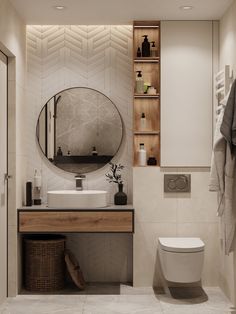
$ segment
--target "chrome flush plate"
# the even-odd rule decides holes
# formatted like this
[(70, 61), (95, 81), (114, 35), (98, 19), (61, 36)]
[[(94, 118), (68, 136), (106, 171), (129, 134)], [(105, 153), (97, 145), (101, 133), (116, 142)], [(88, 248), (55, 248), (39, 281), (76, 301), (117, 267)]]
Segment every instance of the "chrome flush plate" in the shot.
[(164, 191), (165, 193), (174, 192), (190, 192), (191, 190), (191, 175), (189, 174), (164, 174)]

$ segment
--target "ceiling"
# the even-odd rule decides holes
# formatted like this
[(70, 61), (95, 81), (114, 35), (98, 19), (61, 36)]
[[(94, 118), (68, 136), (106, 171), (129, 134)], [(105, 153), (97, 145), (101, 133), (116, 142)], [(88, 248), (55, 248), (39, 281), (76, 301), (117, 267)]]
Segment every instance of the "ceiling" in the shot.
[[(75, 24), (80, 25), (92, 25), (121, 24), (119, 25), (131, 24), (133, 20), (215, 20), (219, 19), (231, 4), (233, 0), (10, 0), (27, 24), (36, 25), (46, 24), (67, 25)], [(188, 5), (195, 7), (191, 10), (182, 10), (178, 7)], [(62, 5), (66, 7), (64, 10), (56, 10), (54, 6)]]

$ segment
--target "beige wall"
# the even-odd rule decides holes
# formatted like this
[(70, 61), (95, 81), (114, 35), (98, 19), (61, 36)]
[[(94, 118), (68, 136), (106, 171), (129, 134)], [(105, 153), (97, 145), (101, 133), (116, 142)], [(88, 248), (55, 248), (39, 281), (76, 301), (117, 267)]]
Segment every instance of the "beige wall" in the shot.
[[(220, 69), (223, 69), (226, 64), (231, 65), (234, 72), (234, 79), (236, 76), (236, 17), (236, 1), (234, 0), (232, 5), (224, 15), (220, 21), (220, 43), (219, 47), (220, 63)], [(220, 277), (220, 286), (225, 293), (235, 305), (236, 303), (236, 291), (235, 287), (236, 281), (236, 269), (235, 267), (236, 253), (232, 253), (228, 256), (225, 256), (221, 250), (221, 260)]]
[[(165, 152), (161, 154), (161, 165), (167, 165), (171, 168), (134, 168), (134, 181), (133, 185), (134, 193), (134, 205), (136, 212), (136, 230), (134, 238), (134, 284), (140, 286), (161, 285), (160, 265), (157, 253), (158, 245), (158, 237), (200, 237), (205, 243), (205, 257), (202, 281), (205, 286), (218, 286), (219, 278), (219, 244), (216, 194), (208, 192), (209, 168), (195, 168), (200, 165), (209, 165), (210, 161), (212, 130), (212, 110), (213, 106), (212, 93), (212, 69), (218, 66), (218, 52), (216, 48), (217, 36), (217, 23), (195, 21), (164, 21), (162, 35), (168, 36), (168, 32), (180, 31), (180, 35), (173, 37), (172, 43), (162, 39), (164, 45), (162, 45), (164, 62), (162, 68), (162, 80), (166, 78), (165, 70), (168, 68), (166, 59), (170, 59), (174, 63), (176, 62), (175, 53), (179, 48), (180, 42), (184, 50), (185, 59), (178, 58), (180, 64), (174, 76), (168, 77), (168, 83), (171, 79), (170, 90), (167, 85), (161, 89), (161, 107), (166, 104), (169, 93), (173, 92), (177, 103), (172, 99), (168, 105), (169, 109), (164, 107), (161, 119), (161, 136)], [(179, 84), (178, 79), (185, 74), (188, 78), (192, 75), (182, 66), (190, 53), (192, 58), (192, 40), (191, 35), (195, 31), (198, 35), (199, 47), (204, 43), (204, 63), (207, 68), (207, 75), (203, 75), (206, 69), (195, 69), (194, 76), (204, 76), (205, 84), (208, 88), (205, 94), (208, 100), (204, 109), (204, 125), (200, 123), (201, 119), (193, 120), (197, 117), (195, 108), (191, 109), (197, 105), (190, 98), (199, 99), (194, 96), (196, 90), (197, 82), (191, 81), (184, 83), (188, 91), (188, 101), (182, 99), (182, 93), (185, 93), (184, 88), (175, 89)], [(164, 173), (191, 173), (191, 193), (164, 193), (163, 189)], [(187, 144), (185, 133), (187, 129), (194, 144), (200, 135), (198, 131), (199, 123), (203, 129), (208, 140), (204, 147), (200, 145), (195, 157), (191, 157), (187, 150), (191, 146)], [(204, 163), (198, 162), (202, 157), (200, 152), (207, 149)], [(182, 134), (175, 138), (173, 134), (177, 128), (182, 128)], [(186, 115), (187, 110), (195, 112), (194, 116)], [(204, 34), (198, 33), (201, 27)], [(194, 127), (187, 127), (192, 123)], [(190, 32), (186, 31), (189, 25)], [(175, 43), (174, 38), (179, 38)], [(184, 25), (184, 31), (180, 30)], [(190, 121), (184, 122), (190, 117)], [(201, 62), (198, 67), (202, 66)]]
[[(160, 263), (157, 255), (158, 243), (158, 237), (199, 237), (205, 242), (205, 257), (203, 273), (202, 277), (203, 285), (208, 286), (218, 286), (219, 272), (219, 262), (218, 219), (216, 216), (216, 209), (217, 205), (215, 193), (208, 192), (209, 169), (171, 168), (141, 168), (134, 168), (134, 207), (136, 211), (136, 228), (134, 238), (134, 284), (138, 286), (149, 286), (153, 284), (156, 286), (161, 286)], [(191, 193), (164, 193), (164, 173), (184, 173), (191, 174)]]
[(9, 242), (8, 244), (9, 254), (8, 258), (9, 264), (9, 277), (8, 284), (10, 296), (17, 294), (17, 269), (18, 265), (17, 252), (17, 221), (16, 208), (22, 204), (23, 188), (25, 181), (25, 166), (26, 162), (25, 158), (24, 135), (24, 127), (23, 129), (25, 113), (25, 65), (26, 51), (25, 47), (26, 37), (26, 28), (23, 21), (20, 18), (17, 13), (8, 0), (0, 0), (0, 49), (9, 57), (9, 96), (8, 100), (9, 116), (9, 175), (12, 175), (12, 179), (9, 180), (9, 197), (8, 220), (9, 224), (8, 235)]

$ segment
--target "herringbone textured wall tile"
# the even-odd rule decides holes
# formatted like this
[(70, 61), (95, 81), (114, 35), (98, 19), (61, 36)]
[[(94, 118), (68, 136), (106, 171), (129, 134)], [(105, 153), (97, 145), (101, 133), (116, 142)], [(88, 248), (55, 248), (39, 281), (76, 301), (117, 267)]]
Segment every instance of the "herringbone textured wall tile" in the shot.
[[(78, 86), (90, 87), (98, 90), (110, 98), (117, 107), (122, 116), (124, 125), (124, 138), (120, 149), (114, 160), (125, 165), (124, 179), (126, 191), (130, 202), (132, 202), (132, 75), (132, 26), (80, 26), (76, 25), (66, 26), (42, 26), (27, 26), (27, 66), (28, 70), (27, 109), (27, 137), (28, 179), (32, 180), (35, 168), (42, 170), (43, 182), (43, 201), (46, 201), (46, 190), (61, 189), (74, 189), (74, 176), (52, 166), (48, 161), (44, 159), (36, 142), (35, 132), (38, 116), (42, 107), (53, 95), (66, 88)], [(128, 281), (132, 280), (131, 271), (132, 253), (131, 243), (126, 236), (113, 235), (112, 239), (107, 235), (98, 237), (77, 235), (67, 242), (81, 259), (88, 281)], [(105, 189), (109, 191), (111, 202), (117, 186), (106, 183), (105, 174), (108, 170), (108, 166), (88, 175), (84, 186), (89, 189)], [(116, 243), (119, 244), (116, 250)]]

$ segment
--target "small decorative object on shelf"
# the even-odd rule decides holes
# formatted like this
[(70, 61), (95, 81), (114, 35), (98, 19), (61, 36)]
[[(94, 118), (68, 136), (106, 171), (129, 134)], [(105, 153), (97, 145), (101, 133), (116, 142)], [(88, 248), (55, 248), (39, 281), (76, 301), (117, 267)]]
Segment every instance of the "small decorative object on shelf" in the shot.
[(155, 157), (149, 157), (147, 163), (147, 165), (157, 165), (157, 161)]
[(142, 56), (141, 52), (141, 48), (139, 47), (138, 46), (137, 52), (137, 56), (138, 58)]
[(147, 91), (147, 94), (150, 95), (156, 95), (157, 93), (156, 88), (155, 88), (152, 86), (150, 86)]
[(57, 152), (57, 156), (63, 156), (63, 153), (61, 147), (59, 145)]
[(106, 176), (109, 183), (114, 183), (118, 184), (118, 190), (119, 190), (114, 196), (114, 204), (117, 205), (126, 205), (127, 203), (127, 197), (126, 193), (123, 192), (123, 183), (120, 172), (124, 169), (124, 166), (120, 164), (115, 164), (111, 162), (110, 163), (110, 172), (105, 175)]
[(98, 154), (98, 153), (95, 146), (93, 146), (92, 151), (92, 156), (97, 156)]

